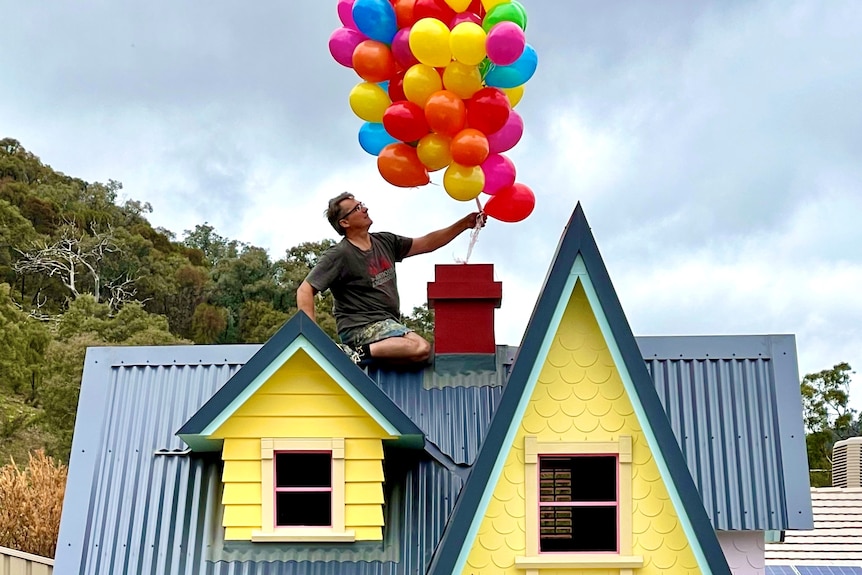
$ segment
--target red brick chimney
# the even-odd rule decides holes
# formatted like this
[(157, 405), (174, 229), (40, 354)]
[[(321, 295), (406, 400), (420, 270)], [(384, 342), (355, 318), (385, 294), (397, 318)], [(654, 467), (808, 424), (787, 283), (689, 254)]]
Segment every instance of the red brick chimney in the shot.
[(494, 357), (496, 353), (494, 326), (494, 309), (501, 306), (502, 284), (493, 280), (493, 264), (446, 264), (435, 266), (435, 281), (427, 283), (428, 305), (435, 310), (435, 322), (434, 335), (435, 355), (438, 359), (442, 355), (477, 355)]

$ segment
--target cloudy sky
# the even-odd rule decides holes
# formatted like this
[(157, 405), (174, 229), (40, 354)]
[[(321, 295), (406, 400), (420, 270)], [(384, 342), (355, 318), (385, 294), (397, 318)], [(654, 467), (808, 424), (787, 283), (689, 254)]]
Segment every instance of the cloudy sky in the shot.
[[(530, 18), (526, 36), (539, 55), (539, 67), (518, 107), (526, 126), (524, 137), (511, 154), (521, 180), (537, 193), (537, 209), (527, 220), (513, 225), (491, 221), (480, 235), (469, 262), (492, 263), (504, 287), (503, 308), (497, 312), (497, 342), (518, 345), (564, 225), (577, 202), (582, 203), (632, 328), (637, 335), (795, 333), (802, 375), (845, 361), (862, 368), (862, 66), (859, 55), (862, 3), (852, 0), (586, 2), (575, 0), (522, 0)], [(375, 160), (357, 145), (356, 133), (362, 122), (351, 113), (346, 96), (359, 77), (330, 58), (326, 40), (339, 24), (335, 0), (0, 1), (6, 25), (0, 39), (0, 136), (13, 137), (55, 169), (89, 181), (120, 180), (124, 197), (151, 203), (150, 221), (178, 234), (207, 221), (222, 235), (267, 248), (275, 260), (294, 244), (335, 236), (321, 215), (327, 199), (348, 189), (369, 206), (375, 229), (416, 236), (450, 223), (475, 207), (449, 198), (439, 184), (408, 190), (391, 187), (378, 176)], [(466, 258), (470, 238), (466, 234), (438, 252), (408, 260), (398, 270), (404, 312), (421, 303), (435, 264)], [(862, 401), (862, 376), (857, 376), (855, 397)]]

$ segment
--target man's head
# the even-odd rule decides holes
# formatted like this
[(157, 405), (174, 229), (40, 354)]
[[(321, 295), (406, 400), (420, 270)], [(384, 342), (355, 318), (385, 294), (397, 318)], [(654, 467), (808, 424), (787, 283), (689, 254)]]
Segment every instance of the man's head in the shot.
[(325, 215), (330, 224), (337, 233), (342, 236), (346, 235), (345, 227), (342, 225), (342, 221), (349, 223), (349, 219), (354, 213), (363, 211), (365, 205), (360, 202), (355, 201), (353, 194), (345, 192), (329, 200), (328, 206)]

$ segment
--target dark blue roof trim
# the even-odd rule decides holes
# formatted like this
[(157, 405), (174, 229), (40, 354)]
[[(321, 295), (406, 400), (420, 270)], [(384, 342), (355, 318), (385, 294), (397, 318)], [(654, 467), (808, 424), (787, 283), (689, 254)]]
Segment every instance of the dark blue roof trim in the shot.
[(482, 448), (428, 569), (428, 575), (449, 575), (453, 573), (463, 546), (468, 544), (468, 534), (496, 462), (500, 456), (510, 423), (517, 413), (518, 407), (536, 362), (541, 360), (539, 352), (577, 257), (581, 255), (598, 298), (652, 430), (709, 568), (713, 575), (730, 575), (730, 570), (674, 435), (614, 289), (582, 209), (578, 203), (561, 239), (523, 339), (508, 382)]
[(304, 312), (299, 311), (249, 359), (247, 363), (180, 428), (176, 434), (182, 436), (200, 435), (214, 419), (220, 416), (243, 391), (266, 369), (272, 364), (285, 349), (301, 336), (305, 337), (314, 348), (322, 354), (343, 377), (379, 411), (382, 416), (404, 436), (425, 436), (422, 432), (364, 372), (352, 362), (324, 332)]

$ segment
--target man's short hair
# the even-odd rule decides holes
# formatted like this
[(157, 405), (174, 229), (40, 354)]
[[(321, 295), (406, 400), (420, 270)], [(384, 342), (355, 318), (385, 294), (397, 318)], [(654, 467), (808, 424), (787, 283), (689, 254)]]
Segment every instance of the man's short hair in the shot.
[(325, 211), (325, 215), (330, 224), (340, 236), (344, 236), (346, 233), (343, 227), (340, 226), (339, 222), (342, 217), (342, 211), (340, 204), (343, 200), (350, 199), (354, 199), (354, 195), (348, 192), (344, 192), (329, 200), (327, 210)]

